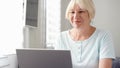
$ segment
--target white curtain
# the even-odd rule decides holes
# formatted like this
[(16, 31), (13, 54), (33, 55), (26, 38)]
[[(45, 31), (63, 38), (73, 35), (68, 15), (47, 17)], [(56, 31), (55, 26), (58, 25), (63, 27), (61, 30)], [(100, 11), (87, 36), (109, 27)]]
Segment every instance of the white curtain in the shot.
[(0, 55), (12, 54), (15, 53), (15, 49), (18, 48), (22, 48), (23, 46), (23, 25), (24, 27), (23, 18), (23, 0), (1, 0), (0, 3)]

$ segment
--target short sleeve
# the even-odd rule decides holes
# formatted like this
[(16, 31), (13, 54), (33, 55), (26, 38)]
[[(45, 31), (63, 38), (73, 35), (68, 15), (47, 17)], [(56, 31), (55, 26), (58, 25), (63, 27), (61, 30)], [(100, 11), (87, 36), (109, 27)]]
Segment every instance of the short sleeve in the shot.
[(66, 46), (66, 38), (68, 41), (67, 36), (67, 32), (69, 31), (64, 31), (60, 33), (55, 41), (54, 48), (54, 49), (59, 50), (66, 50), (67, 49)]
[(60, 36), (58, 36), (55, 41), (54, 45), (54, 49), (58, 50), (59, 48), (60, 50)]
[(100, 54), (99, 52), (100, 58), (100, 59), (103, 58), (110, 58), (114, 59), (115, 57), (115, 53), (113, 44), (112, 35), (111, 36), (110, 32), (105, 32), (102, 37), (100, 48)]
[(62, 46), (61, 34), (59, 35), (57, 36), (59, 37), (57, 37), (53, 46), (55, 50), (62, 50), (63, 49)]

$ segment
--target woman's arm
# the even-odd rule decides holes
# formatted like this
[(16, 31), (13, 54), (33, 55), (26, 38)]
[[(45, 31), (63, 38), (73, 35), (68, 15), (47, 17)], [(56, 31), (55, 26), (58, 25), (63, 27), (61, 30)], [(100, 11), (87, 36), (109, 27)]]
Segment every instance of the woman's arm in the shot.
[(99, 64), (99, 68), (112, 68), (112, 59), (108, 58), (110, 59), (104, 58), (106, 59), (100, 59)]

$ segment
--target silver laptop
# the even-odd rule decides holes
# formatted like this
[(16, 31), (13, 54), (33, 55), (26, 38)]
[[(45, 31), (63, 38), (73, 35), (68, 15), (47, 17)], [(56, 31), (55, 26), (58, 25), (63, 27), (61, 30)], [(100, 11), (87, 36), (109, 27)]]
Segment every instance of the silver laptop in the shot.
[(48, 50), (34, 49), (16, 49), (17, 56), (19, 68), (72, 68), (72, 64), (70, 52), (69, 50)]

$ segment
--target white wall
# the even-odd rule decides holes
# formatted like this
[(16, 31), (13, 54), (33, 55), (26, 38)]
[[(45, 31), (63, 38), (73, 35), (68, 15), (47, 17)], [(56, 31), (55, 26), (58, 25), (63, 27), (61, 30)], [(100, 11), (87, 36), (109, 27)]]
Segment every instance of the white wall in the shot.
[[(114, 42), (115, 46), (114, 44), (116, 56), (119, 56), (120, 58), (120, 42), (119, 44), (120, 38), (120, 29), (119, 31), (120, 25), (119, 27), (120, 23), (120, 15), (119, 11), (120, 13), (120, 7), (119, 9), (120, 4), (120, 0), (93, 0), (95, 4), (96, 8), (96, 15), (94, 21), (93, 19), (93, 24), (97, 27), (102, 29), (109, 30), (112, 34)], [(66, 27), (66, 25), (69, 25), (68, 20), (67, 22), (64, 18), (66, 17), (64, 17), (65, 15), (65, 10), (69, 0), (63, 0), (62, 3), (62, 13), (61, 20), (62, 26), (61, 24), (62, 30), (62, 31), (67, 29), (71, 26)]]
[(119, 27), (120, 23), (120, 12), (119, 14), (120, 10), (120, 7), (119, 9), (120, 4), (120, 0), (94, 0), (94, 1), (96, 8), (96, 15), (95, 19), (93, 23), (99, 28), (101, 28), (107, 30), (108, 30), (112, 33), (114, 42), (115, 45), (114, 45), (116, 53), (116, 56), (120, 56), (120, 42), (119, 44), (120, 38), (120, 29), (119, 31), (120, 25)]
[(65, 15), (67, 6), (69, 2), (69, 0), (61, 0), (61, 31), (63, 31), (69, 29), (71, 26), (68, 20), (65, 19)]

